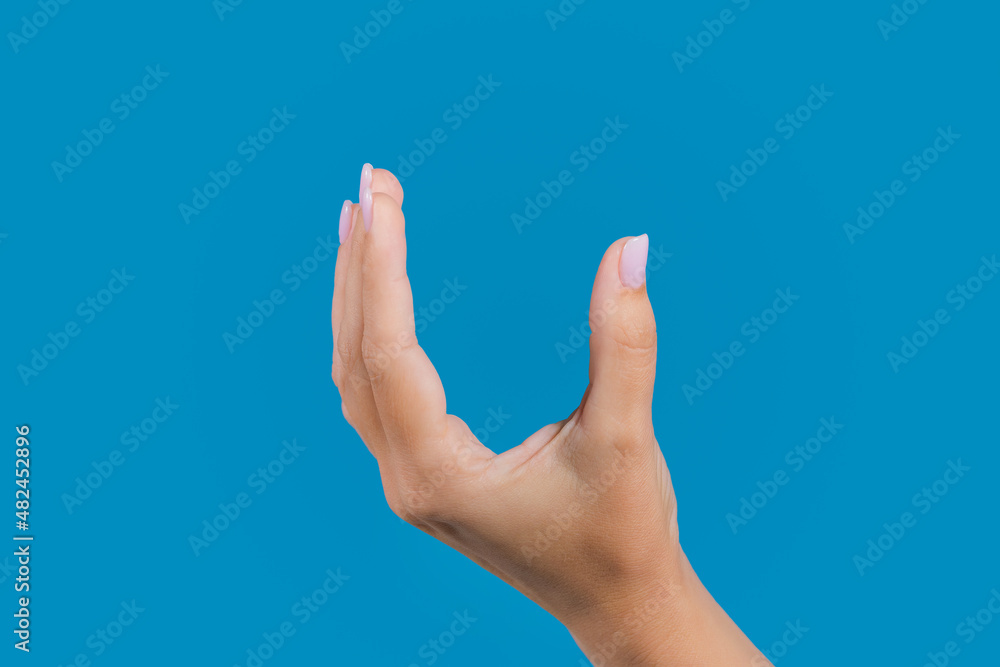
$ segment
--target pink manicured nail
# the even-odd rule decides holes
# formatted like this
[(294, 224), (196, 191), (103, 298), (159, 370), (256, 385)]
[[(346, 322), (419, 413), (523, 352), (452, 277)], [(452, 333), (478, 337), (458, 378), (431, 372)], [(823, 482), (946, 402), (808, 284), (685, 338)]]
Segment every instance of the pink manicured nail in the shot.
[(344, 243), (351, 230), (352, 218), (352, 202), (349, 200), (345, 200), (340, 216), (339, 227), (339, 234), (340, 244)]
[(648, 252), (648, 235), (644, 234), (628, 241), (623, 248), (620, 258), (619, 272), (621, 283), (626, 287), (634, 289), (642, 287), (645, 282), (645, 274)]
[(373, 168), (371, 164), (365, 163), (362, 170), (359, 191), (359, 201), (361, 201), (362, 194), (366, 188), (371, 189), (373, 177)]
[(360, 200), (362, 211), (365, 230), (370, 231), (372, 225), (373, 205), (373, 197), (370, 187), (365, 187), (362, 192)]

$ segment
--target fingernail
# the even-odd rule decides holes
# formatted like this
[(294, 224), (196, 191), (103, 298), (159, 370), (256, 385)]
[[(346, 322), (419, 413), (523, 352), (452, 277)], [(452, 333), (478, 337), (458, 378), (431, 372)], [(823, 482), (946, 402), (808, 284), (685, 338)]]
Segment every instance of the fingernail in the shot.
[(371, 164), (365, 163), (362, 170), (359, 191), (359, 201), (361, 201), (361, 196), (366, 188), (371, 188), (373, 175), (372, 172), (373, 168)]
[(373, 207), (373, 197), (370, 187), (365, 187), (362, 192), (360, 200), (362, 211), (365, 230), (370, 231), (372, 223)]
[(648, 251), (648, 235), (644, 234), (628, 241), (623, 248), (620, 259), (619, 271), (621, 283), (626, 287), (636, 289), (644, 286)]
[(352, 216), (352, 202), (349, 200), (345, 200), (340, 216), (339, 227), (339, 234), (340, 244), (344, 243), (351, 230)]

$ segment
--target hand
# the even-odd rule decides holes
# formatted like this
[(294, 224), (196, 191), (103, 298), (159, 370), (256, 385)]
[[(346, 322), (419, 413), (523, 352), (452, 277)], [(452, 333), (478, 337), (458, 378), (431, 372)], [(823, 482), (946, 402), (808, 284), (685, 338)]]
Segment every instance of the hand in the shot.
[(479, 442), (460, 418), (447, 414), (444, 388), (434, 367), (416, 340), (411, 289), (407, 278), (402, 188), (391, 172), (364, 166), (359, 204), (344, 203), (331, 318), (335, 342), (332, 376), (341, 393), (343, 414), (377, 459), (386, 499), (396, 515), (458, 550), (529, 597), (563, 622), (591, 660), (603, 665), (767, 665), (762, 658), (701, 585), (679, 546), (676, 503), (668, 470), (654, 433), (651, 410), (656, 356), (655, 322), (645, 287), (647, 236), (621, 239), (609, 247), (598, 269), (590, 306), (590, 382), (577, 409), (568, 418), (542, 428), (518, 446), (498, 456)]

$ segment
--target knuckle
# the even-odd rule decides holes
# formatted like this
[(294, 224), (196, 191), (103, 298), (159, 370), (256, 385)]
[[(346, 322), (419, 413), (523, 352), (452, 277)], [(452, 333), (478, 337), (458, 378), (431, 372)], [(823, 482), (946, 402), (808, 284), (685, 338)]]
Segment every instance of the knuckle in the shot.
[(381, 345), (374, 340), (370, 336), (366, 335), (362, 338), (361, 345), (361, 357), (370, 379), (376, 380), (382, 375), (390, 360), (388, 355)]
[(357, 355), (357, 345), (344, 337), (337, 341), (337, 353), (338, 361), (334, 362), (335, 383), (345, 397), (354, 392), (361, 390), (369, 384), (369, 379), (363, 365)]
[(374, 382), (380, 379), (395, 360), (418, 345), (415, 334), (411, 331), (405, 331), (400, 333), (388, 342), (384, 343), (377, 341), (367, 333), (363, 336), (361, 344), (361, 355), (370, 380)]
[(343, 335), (336, 340), (336, 349), (342, 368), (350, 368), (353, 364), (353, 359), (355, 355), (355, 347), (352, 343), (349, 336)]
[(403, 494), (394, 492), (395, 493), (386, 493), (386, 499), (391, 511), (399, 518), (411, 524), (415, 524), (415, 518), (411, 513), (409, 509), (409, 504), (404, 498)]
[(396, 495), (393, 510), (398, 516), (408, 523), (415, 525), (431, 525), (440, 521), (443, 515), (437, 499), (439, 488), (428, 482), (403, 484)]
[(405, 521), (414, 525), (444, 529), (461, 523), (460, 513), (463, 506), (460, 480), (456, 479), (456, 468), (443, 465), (437, 467), (414, 470), (397, 477), (394, 511)]
[(363, 394), (364, 391), (369, 388), (370, 382), (367, 374), (363, 367), (359, 365), (355, 365), (346, 373), (344, 383), (346, 392), (349, 389), (352, 396), (356, 397)]
[(634, 318), (618, 318), (610, 324), (610, 335), (618, 347), (625, 351), (646, 354), (655, 353), (657, 341), (655, 326), (651, 326), (645, 323), (638, 321)]

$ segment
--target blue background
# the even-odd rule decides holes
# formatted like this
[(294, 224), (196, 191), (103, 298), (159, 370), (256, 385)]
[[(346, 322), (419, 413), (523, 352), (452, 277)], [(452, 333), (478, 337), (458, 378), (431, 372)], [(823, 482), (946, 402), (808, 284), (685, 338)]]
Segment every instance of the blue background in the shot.
[[(809, 628), (778, 665), (921, 665), (950, 640), (962, 647), (954, 665), (996, 665), (1000, 651), (1000, 618), (966, 644), (955, 632), (959, 622), (983, 608), (1000, 579), (996, 514), (999, 281), (990, 282), (959, 312), (946, 296), (1000, 249), (996, 218), (997, 4), (929, 2), (885, 40), (876, 23), (892, 14), (891, 2), (808, 3), (713, 0), (671, 4), (587, 2), (553, 28), (545, 14), (558, 0), (511, 3), (412, 2), (348, 61), (340, 46), (387, 4), (244, 2), (221, 16), (209, 0), (153, 4), (117, 1), (66, 4), (24, 44), (2, 46), (4, 145), (0, 266), (4, 301), (2, 419), (11, 451), (16, 423), (32, 425), (33, 656), (15, 651), (6, 629), (3, 663), (69, 664), (82, 652), (98, 665), (237, 665), (285, 620), (298, 630), (265, 665), (428, 665), (420, 648), (466, 610), (478, 620), (436, 661), (440, 665), (579, 665), (583, 656), (559, 623), (506, 585), (394, 516), (384, 502), (375, 462), (343, 418), (329, 373), (332, 258), (293, 291), (283, 275), (336, 233), (340, 203), (356, 196), (362, 162), (393, 169), (439, 126), (448, 137), (404, 183), (414, 302), (428, 306), (451, 279), (468, 287), (420, 336), (449, 390), (449, 409), (477, 429), (498, 407), (512, 416), (487, 444), (500, 451), (573, 410), (586, 385), (586, 351), (561, 359), (555, 348), (585, 321), (592, 279), (604, 249), (618, 237), (643, 233), (670, 258), (647, 276), (661, 340), (653, 418), (679, 497), (682, 543), (707, 587), (758, 646), (769, 651), (791, 621)], [(948, 126), (962, 137), (870, 229), (850, 243), (843, 227)], [(725, 202), (716, 184), (770, 136), (782, 147)], [(886, 358), (941, 307), (952, 320), (897, 373)], [(510, 219), (564, 168), (576, 179), (532, 224), (518, 231)], [(233, 158), (242, 172), (187, 225), (178, 208)], [(61, 183), (51, 166), (107, 116), (116, 128)], [(725, 518), (779, 469), (791, 478), (735, 535)], [(253, 503), (197, 557), (188, 540), (243, 491)], [(735, 340), (747, 350), (704, 394), (689, 402), (681, 390)], [(861, 576), (853, 560), (908, 510), (918, 523)], [(231, 353), (222, 338), (276, 288), (288, 299)], [(800, 300), (752, 345), (740, 329), (788, 287)], [(133, 599), (146, 611), (99, 657), (87, 640)], [(351, 579), (304, 625), (291, 608), (338, 568)], [(845, 428), (797, 473), (784, 460), (831, 416)], [(250, 163), (237, 147), (284, 106), (296, 118)], [(727, 7), (736, 18), (681, 72), (672, 57)], [(972, 469), (923, 515), (910, 500), (959, 459)], [(76, 308), (124, 267), (135, 279), (89, 324)], [(119, 439), (167, 397), (180, 407), (133, 453)], [(63, 498), (116, 449), (126, 460), (71, 513)], [(293, 439), (306, 450), (258, 496), (247, 480)], [(822, 84), (834, 95), (787, 141), (774, 127)], [(123, 120), (110, 107), (156, 65), (170, 74)], [(442, 116), (490, 74), (501, 85), (456, 129)], [(628, 128), (580, 173), (570, 156), (618, 117)], [(35, 377), (17, 371), (72, 320), (82, 329)], [(0, 28), (17, 33), (39, 6), (30, 0), (11, 0), (0, 13)], [(8, 559), (0, 599), (5, 617), (16, 605)]]

